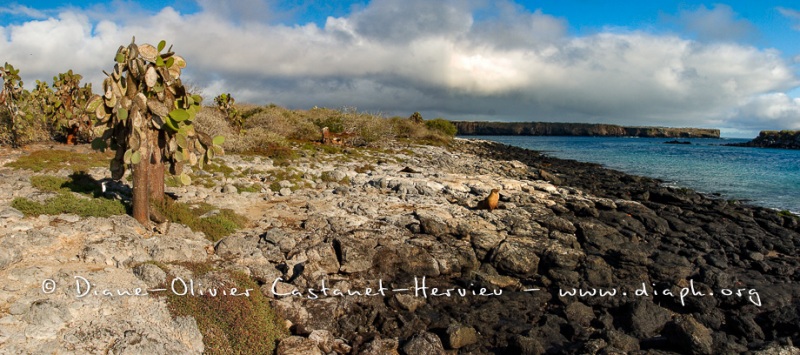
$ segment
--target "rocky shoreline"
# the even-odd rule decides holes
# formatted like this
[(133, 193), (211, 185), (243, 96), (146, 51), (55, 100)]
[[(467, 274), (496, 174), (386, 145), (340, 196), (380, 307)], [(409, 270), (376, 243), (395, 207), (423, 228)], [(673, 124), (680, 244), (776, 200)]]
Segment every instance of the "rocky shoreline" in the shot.
[[(214, 243), (176, 223), (154, 232), (139, 227), (129, 216), (83, 218), (72, 215), (25, 217), (8, 205), (14, 196), (43, 197), (29, 185), (31, 172), (0, 167), (0, 276), (7, 280), (0, 293), (0, 351), (23, 353), (58, 350), (63, 353), (204, 352), (202, 338), (192, 317), (171, 318), (161, 297), (75, 297), (68, 288), (43, 294), (43, 280), (68, 285), (78, 275), (88, 275), (95, 284), (110, 288), (152, 287), (165, 280), (165, 270), (148, 263), (207, 262), (221, 269), (241, 270), (258, 282), (274, 309), (286, 319), (291, 335), (278, 343), (277, 354), (616, 353), (797, 353), (800, 340), (800, 225), (796, 217), (704, 196), (690, 190), (665, 188), (657, 180), (629, 175), (592, 164), (546, 157), (531, 151), (490, 142), (456, 139), (449, 148), (399, 145), (389, 150), (350, 150), (329, 154), (305, 154), (292, 163), (302, 181), (280, 181), (281, 191), (237, 192), (233, 185), (251, 184), (281, 168), (268, 159), (225, 156), (222, 161), (242, 175), (217, 177), (216, 185), (167, 189), (185, 202), (206, 202), (222, 208), (235, 208), (250, 218), (252, 226)], [(492, 212), (475, 207), (495, 187), (500, 189), (500, 207)], [(173, 265), (167, 271), (191, 279), (191, 271)], [(108, 173), (96, 168), (90, 173), (100, 179)], [(4, 154), (3, 165), (22, 153)]]
[(750, 141), (743, 143), (738, 143), (726, 144), (732, 146), (750, 147), (769, 148), (792, 149), (800, 149), (800, 131), (791, 131), (785, 130), (783, 131), (761, 131), (757, 137)]

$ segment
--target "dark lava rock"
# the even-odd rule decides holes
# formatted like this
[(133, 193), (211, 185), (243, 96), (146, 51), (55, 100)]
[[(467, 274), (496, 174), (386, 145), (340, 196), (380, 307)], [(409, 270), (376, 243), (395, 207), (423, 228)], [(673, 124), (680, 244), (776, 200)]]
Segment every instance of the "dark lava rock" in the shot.
[(711, 331), (691, 316), (687, 315), (679, 315), (665, 327), (664, 333), (673, 345), (685, 353), (702, 355), (713, 354), (713, 340)]
[(630, 304), (627, 311), (622, 313), (623, 321), (630, 330), (632, 335), (642, 338), (650, 338), (659, 334), (666, 324), (670, 321), (672, 317), (669, 311), (656, 304), (649, 300), (643, 300)]

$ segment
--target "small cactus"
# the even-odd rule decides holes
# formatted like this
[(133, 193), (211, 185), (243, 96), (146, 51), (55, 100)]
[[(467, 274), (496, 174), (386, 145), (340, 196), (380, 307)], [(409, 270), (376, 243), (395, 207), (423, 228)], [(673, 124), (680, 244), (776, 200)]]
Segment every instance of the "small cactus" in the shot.
[(240, 132), (243, 130), (244, 120), (243, 116), (240, 113), (235, 107), (234, 104), (235, 101), (233, 97), (230, 93), (224, 93), (217, 96), (214, 100), (217, 105), (217, 108), (225, 115), (227, 120), (231, 126), (236, 127)]

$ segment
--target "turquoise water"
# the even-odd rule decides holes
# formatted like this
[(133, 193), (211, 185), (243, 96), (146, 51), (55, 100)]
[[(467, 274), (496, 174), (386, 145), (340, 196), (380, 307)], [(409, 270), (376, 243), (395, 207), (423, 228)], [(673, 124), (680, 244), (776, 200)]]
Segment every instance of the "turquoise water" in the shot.
[(671, 139), (651, 138), (587, 137), (496, 136), (467, 136), (463, 137), (489, 140), (539, 151), (551, 157), (598, 163), (604, 166), (628, 173), (661, 179), (669, 186), (687, 187), (705, 193), (719, 193), (722, 198), (741, 200), (766, 207), (800, 212), (800, 150), (771, 149), (721, 146), (721, 144), (744, 142), (748, 139), (678, 139), (682, 141), (690, 141), (692, 145), (663, 144)]

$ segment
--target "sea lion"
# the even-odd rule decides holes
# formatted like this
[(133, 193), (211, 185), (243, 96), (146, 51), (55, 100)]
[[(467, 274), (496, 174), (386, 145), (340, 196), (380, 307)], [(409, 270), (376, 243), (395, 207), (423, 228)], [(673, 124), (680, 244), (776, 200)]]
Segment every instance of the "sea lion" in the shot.
[(492, 189), (489, 195), (482, 201), (478, 204), (477, 209), (486, 209), (490, 211), (490, 212), (497, 208), (499, 200), (499, 189)]

